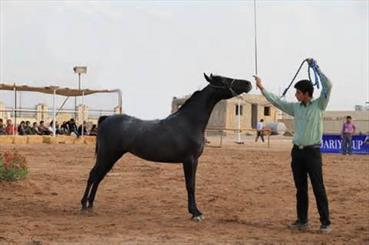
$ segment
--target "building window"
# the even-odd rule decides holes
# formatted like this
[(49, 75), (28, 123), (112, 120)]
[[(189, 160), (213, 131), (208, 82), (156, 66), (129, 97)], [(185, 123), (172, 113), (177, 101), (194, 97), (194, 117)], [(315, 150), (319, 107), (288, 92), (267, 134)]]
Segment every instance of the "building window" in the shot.
[(271, 114), (271, 110), (270, 106), (266, 106), (265, 108), (264, 106), (264, 116), (270, 116)]
[(239, 105), (235, 105), (235, 115), (238, 116), (238, 115), (242, 116), (243, 114), (243, 105), (237, 106)]

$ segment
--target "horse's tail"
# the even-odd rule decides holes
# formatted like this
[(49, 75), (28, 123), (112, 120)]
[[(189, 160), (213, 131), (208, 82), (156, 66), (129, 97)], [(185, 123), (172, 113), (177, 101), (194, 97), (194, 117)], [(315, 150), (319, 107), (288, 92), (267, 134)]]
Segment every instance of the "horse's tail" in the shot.
[[(98, 120), (98, 128), (99, 126), (108, 116), (100, 116)], [(96, 137), (95, 153), (96, 154), (97, 154), (98, 146), (98, 141)]]

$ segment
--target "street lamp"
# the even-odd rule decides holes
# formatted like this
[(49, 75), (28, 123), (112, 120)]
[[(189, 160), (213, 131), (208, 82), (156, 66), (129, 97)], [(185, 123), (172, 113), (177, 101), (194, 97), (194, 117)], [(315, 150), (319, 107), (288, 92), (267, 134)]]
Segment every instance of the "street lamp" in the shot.
[(243, 113), (243, 110), (241, 110), (241, 98), (242, 98), (240, 94), (238, 97), (237, 95), (238, 102), (237, 100), (238, 113), (237, 118), (238, 124), (238, 128), (237, 139), (236, 143), (238, 144), (242, 144), (244, 143), (241, 139), (241, 117)]
[[(78, 74), (78, 90), (82, 89), (81, 88), (81, 74), (86, 74), (87, 72), (87, 67), (85, 66), (77, 66), (73, 67), (74, 72)], [(75, 96), (75, 120), (77, 117), (77, 96)]]

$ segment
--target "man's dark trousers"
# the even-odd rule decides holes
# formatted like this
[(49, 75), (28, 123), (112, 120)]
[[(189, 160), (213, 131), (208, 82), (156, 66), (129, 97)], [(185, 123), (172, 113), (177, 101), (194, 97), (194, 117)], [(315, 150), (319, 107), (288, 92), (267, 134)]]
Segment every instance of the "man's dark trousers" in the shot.
[(309, 175), (313, 189), (317, 205), (318, 210), (320, 217), (321, 224), (326, 225), (330, 224), (329, 214), (328, 201), (324, 185), (322, 171), (322, 159), (320, 150), (319, 146), (311, 146), (300, 149), (296, 144), (293, 148), (291, 153), (292, 159), (291, 165), (296, 189), (297, 189), (296, 197), (297, 201), (296, 208), (297, 206), (297, 212), (298, 220), (303, 223), (308, 222), (308, 187), (307, 176)]

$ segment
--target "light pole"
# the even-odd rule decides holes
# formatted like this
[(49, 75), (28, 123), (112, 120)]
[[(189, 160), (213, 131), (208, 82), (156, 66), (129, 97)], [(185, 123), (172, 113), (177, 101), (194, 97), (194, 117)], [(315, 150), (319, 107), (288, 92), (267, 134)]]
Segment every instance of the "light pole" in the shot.
[[(73, 68), (74, 72), (78, 74), (78, 90), (81, 90), (81, 74), (86, 74), (87, 72), (87, 67), (85, 66), (76, 66)], [(77, 117), (77, 96), (75, 96), (75, 120)]]
[(237, 98), (238, 102), (237, 100), (238, 113), (237, 118), (238, 130), (237, 139), (236, 143), (238, 144), (242, 144), (244, 143), (241, 139), (241, 116), (243, 113), (243, 111), (241, 109), (241, 95), (237, 96)]

